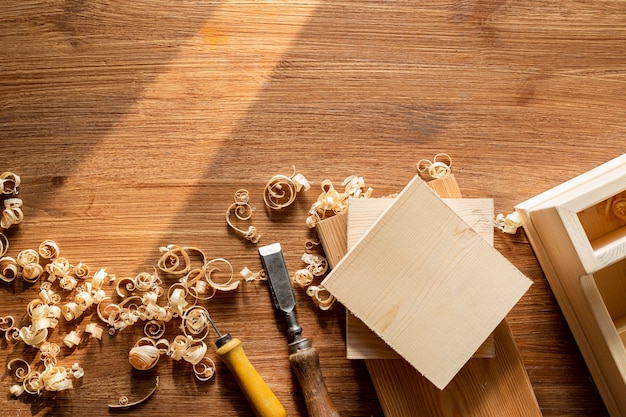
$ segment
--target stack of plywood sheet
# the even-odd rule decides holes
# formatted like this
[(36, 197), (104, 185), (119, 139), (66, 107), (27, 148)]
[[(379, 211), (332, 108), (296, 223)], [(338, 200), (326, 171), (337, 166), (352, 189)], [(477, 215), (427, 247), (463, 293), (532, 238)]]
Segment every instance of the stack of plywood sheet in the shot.
[(612, 416), (625, 416), (626, 412), (626, 293), (626, 154), (613, 160), (526, 201), (516, 206), (516, 211), (520, 214), (524, 229), (609, 411)]
[[(356, 273), (355, 287), (365, 283), (366, 290), (382, 296), (391, 306), (371, 300), (361, 304), (353, 299), (359, 291), (337, 292), (350, 300), (345, 304), (361, 311), (372, 301), (368, 326), (350, 314), (347, 321), (347, 349), (349, 358), (365, 358), (383, 408), (388, 416), (439, 416), (466, 415), (477, 416), (516, 415), (541, 416), (540, 412), (504, 316), (529, 285), (529, 281), (494, 253), (489, 244), (493, 238), (493, 202), (489, 200), (441, 200), (417, 178), (395, 199), (364, 199), (351, 201), (347, 216), (336, 216), (319, 224), (318, 231), (333, 271), (324, 284), (334, 288), (333, 275), (342, 270), (341, 264), (348, 247), (371, 246), (379, 249), (358, 256), (354, 262), (365, 262)], [(432, 181), (430, 187), (444, 195), (461, 197), (453, 177)], [(389, 337), (388, 328), (404, 335), (396, 343), (411, 345), (405, 350), (390, 349), (389, 342), (373, 333), (372, 327)], [(402, 287), (402, 280), (412, 280), (416, 273), (430, 277), (410, 288)], [(479, 314), (473, 309), (487, 311), (471, 325), (465, 321), (467, 315)], [(478, 280), (468, 271), (479, 271), (478, 263), (485, 267), (484, 281)], [(472, 331), (461, 334), (460, 328), (469, 325)], [(428, 239), (442, 240), (439, 248)], [(503, 281), (491, 278), (499, 272)], [(355, 256), (352, 248), (345, 259)], [(406, 356), (419, 360), (410, 364)], [(498, 298), (499, 307), (490, 303)], [(394, 206), (400, 207), (397, 212), (390, 212)], [(425, 367), (429, 359), (433, 366)]]

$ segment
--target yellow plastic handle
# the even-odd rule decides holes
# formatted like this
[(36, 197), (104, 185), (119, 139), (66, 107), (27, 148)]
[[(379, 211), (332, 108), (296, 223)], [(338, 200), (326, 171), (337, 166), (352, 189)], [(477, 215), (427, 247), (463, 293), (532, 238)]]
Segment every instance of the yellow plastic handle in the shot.
[(287, 415), (286, 411), (274, 394), (250, 362), (244, 352), (239, 339), (233, 338), (218, 349), (216, 353), (226, 364), (233, 374), (257, 417), (283, 417)]

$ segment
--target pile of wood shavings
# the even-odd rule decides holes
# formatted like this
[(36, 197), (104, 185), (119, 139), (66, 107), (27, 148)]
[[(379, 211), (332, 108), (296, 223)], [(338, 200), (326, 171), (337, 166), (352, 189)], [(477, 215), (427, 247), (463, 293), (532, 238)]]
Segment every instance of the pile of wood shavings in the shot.
[[(209, 333), (209, 312), (197, 302), (208, 299), (219, 291), (232, 291), (239, 287), (240, 280), (234, 278), (232, 265), (224, 258), (209, 259), (199, 248), (171, 245), (160, 248), (161, 256), (152, 273), (142, 272), (135, 277), (117, 280), (116, 292), (117, 304), (105, 290), (105, 284), (115, 282), (117, 278), (102, 268), (92, 275), (83, 263), (74, 264), (62, 256), (57, 244), (50, 240), (42, 241), (37, 250), (28, 248), (14, 257), (6, 256), (10, 243), (5, 234), (0, 233), (0, 280), (10, 284), (19, 278), (30, 284), (39, 283), (39, 293), (27, 306), (28, 324), (20, 326), (11, 315), (0, 318), (0, 332), (11, 346), (20, 343), (39, 351), (32, 363), (20, 358), (11, 360), (7, 366), (15, 380), (9, 392), (16, 397), (24, 393), (40, 395), (45, 391), (61, 391), (73, 388), (73, 381), (84, 376), (84, 370), (77, 362), (67, 367), (59, 363), (60, 344), (51, 340), (60, 321), (75, 322), (90, 310), (95, 310), (102, 323), (91, 322), (66, 334), (61, 343), (68, 348), (73, 348), (91, 338), (100, 339), (103, 332), (102, 324), (108, 325), (110, 335), (139, 323), (144, 325), (144, 334), (129, 351), (129, 361), (136, 369), (149, 369), (155, 366), (160, 356), (165, 355), (175, 360), (183, 360), (191, 364), (196, 378), (203, 381), (210, 379), (215, 373), (215, 364), (207, 352), (205, 340)], [(22, 222), (21, 201), (16, 202), (20, 177), (11, 173), (5, 173), (0, 176), (0, 190), (5, 199), (4, 226), (10, 227)], [(181, 333), (170, 342), (163, 338), (166, 323), (179, 318)], [(177, 278), (177, 282), (166, 289), (163, 285), (164, 278)], [(166, 297), (167, 301), (163, 307), (157, 302)]]

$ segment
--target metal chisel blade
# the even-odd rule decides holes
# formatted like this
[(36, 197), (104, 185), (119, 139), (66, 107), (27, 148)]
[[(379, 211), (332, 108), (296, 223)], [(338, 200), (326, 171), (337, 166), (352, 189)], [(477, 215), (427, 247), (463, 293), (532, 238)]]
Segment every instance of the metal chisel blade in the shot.
[(277, 309), (285, 313), (289, 313), (294, 310), (296, 303), (295, 295), (283, 255), (280, 243), (276, 243), (265, 246), (259, 248), (259, 252), (263, 266), (267, 274), (267, 277), (274, 304)]

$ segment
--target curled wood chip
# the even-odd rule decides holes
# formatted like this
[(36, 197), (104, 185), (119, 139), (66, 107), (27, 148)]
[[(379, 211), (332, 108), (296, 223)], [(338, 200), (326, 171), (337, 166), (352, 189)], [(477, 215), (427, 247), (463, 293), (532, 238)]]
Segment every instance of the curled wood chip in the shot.
[(307, 269), (300, 269), (295, 272), (292, 279), (293, 283), (300, 287), (305, 288), (313, 282), (314, 278), (313, 274)]
[(15, 323), (15, 319), (11, 316), (9, 315), (10, 316), (0, 317), (0, 331), (1, 331), (5, 332), (14, 327)]
[(522, 226), (522, 222), (521, 218), (517, 212), (513, 212), (505, 216), (502, 214), (497, 215), (494, 222), (494, 226), (499, 229), (504, 233), (511, 234), (515, 234), (518, 228)]
[(67, 334), (63, 341), (64, 345), (69, 348), (72, 348), (80, 344), (81, 339), (78, 331), (77, 330), (73, 330), (68, 334)]
[(89, 275), (89, 267), (81, 262), (80, 261), (78, 265), (72, 266), (72, 270), (75, 276), (80, 279), (84, 279), (88, 277)]
[(85, 333), (90, 334), (90, 337), (93, 337), (99, 340), (101, 340), (102, 332), (103, 334), (103, 329), (95, 323), (88, 323), (85, 327)]
[(32, 326), (25, 326), (20, 328), (19, 333), (20, 339), (26, 344), (32, 346), (36, 346), (45, 341), (48, 335), (48, 328), (46, 327), (40, 328), (35, 330)]
[[(313, 299), (320, 309), (327, 310), (334, 304), (334, 298), (321, 287), (313, 286), (312, 284), (316, 277), (324, 275), (328, 270), (328, 261), (324, 256), (317, 254), (306, 252), (302, 255), (301, 260), (308, 266), (296, 271), (291, 280), (295, 285), (306, 289), (306, 293)], [(308, 241), (304, 246), (309, 250), (312, 246)]]
[(326, 179), (321, 184), (322, 192), (309, 211), (309, 215), (306, 220), (306, 223), (309, 228), (313, 228), (319, 221), (331, 216), (341, 213), (347, 209), (347, 203), (349, 198), (369, 198), (374, 190), (369, 187), (366, 190), (364, 178), (353, 175), (346, 178), (342, 183), (344, 190), (341, 192), (337, 191), (330, 180)]
[(310, 239), (305, 242), (305, 249), (310, 250), (317, 246), (321, 245), (321, 242), (318, 237), (318, 239)]
[(207, 352), (207, 347), (204, 341), (199, 339), (195, 339), (190, 336), (177, 335), (170, 345), (166, 354), (175, 360), (184, 360), (194, 365), (196, 365), (202, 362)]
[(312, 275), (318, 277), (323, 275), (327, 272), (328, 268), (328, 262), (324, 256), (318, 254), (306, 253), (306, 252), (302, 255), (301, 260), (307, 264), (306, 269), (311, 272)]
[(0, 258), (4, 256), (7, 252), (9, 248), (9, 241), (7, 237), (7, 236), (0, 232)]
[(309, 286), (306, 291), (307, 295), (311, 297), (315, 302), (321, 310), (326, 310), (330, 309), (336, 300), (335, 297), (322, 286)]
[(21, 182), (20, 176), (10, 172), (3, 172), (0, 176), (0, 193), (5, 194), (14, 194), (14, 195), (18, 194), (18, 188)]
[(154, 340), (148, 337), (143, 337), (137, 341), (134, 347), (129, 351), (129, 361), (133, 368), (140, 370), (147, 370), (153, 368), (158, 363), (161, 353), (161, 351), (156, 346)]
[(12, 282), (19, 274), (19, 270), (17, 262), (14, 258), (7, 256), (3, 256), (5, 257), (0, 258), (0, 280), (7, 282)]
[(2, 216), (0, 219), (0, 225), (3, 229), (7, 229), (14, 225), (19, 224), (23, 220), (24, 216), (21, 208), (22, 206), (22, 199), (15, 197), (4, 200), (4, 204), (5, 208), (2, 212)]
[(236, 191), (234, 199), (234, 203), (229, 206), (226, 212), (226, 219), (227, 223), (230, 227), (241, 235), (247, 240), (253, 243), (257, 243), (260, 239), (261, 235), (253, 225), (251, 225), (245, 230), (236, 227), (232, 221), (231, 215), (234, 215), (239, 221), (246, 221), (250, 219), (254, 210), (249, 203), (249, 193), (246, 189), (241, 189)]
[(213, 377), (215, 373), (216, 367), (215, 363), (209, 356), (205, 355), (199, 362), (193, 365), (193, 370), (196, 377), (198, 379), (201, 381), (207, 381)]
[(19, 329), (15, 327), (15, 320), (11, 315), (3, 317), (0, 317), (0, 332), (4, 333), (5, 340), (10, 343), (15, 343), (20, 340), (19, 337)]
[(163, 336), (165, 332), (166, 328), (164, 320), (151, 319), (145, 323), (144, 328), (144, 334), (153, 339), (157, 339)]
[[(223, 291), (231, 291), (237, 288), (240, 284), (240, 280), (235, 279), (232, 264), (227, 260), (223, 258), (216, 258), (206, 262), (204, 269), (206, 280), (212, 288)], [(225, 278), (220, 281), (219, 276), (225, 276)]]
[(452, 160), (450, 156), (444, 153), (439, 153), (434, 157), (432, 162), (426, 159), (422, 159), (417, 162), (417, 171), (421, 174), (427, 174), (433, 179), (443, 178), (450, 175), (451, 173)]
[(296, 174), (294, 165), (293, 169), (293, 173), (289, 176), (278, 174), (272, 177), (265, 186), (264, 193), (264, 201), (267, 207), (273, 210), (278, 210), (289, 206), (294, 202), (298, 192), (302, 190), (307, 190), (311, 187), (309, 181), (301, 174)]
[(181, 246), (169, 244), (171, 245), (159, 248), (162, 254), (156, 266), (163, 272), (175, 275), (181, 275), (187, 273), (191, 268), (191, 260), (187, 250)]
[(53, 282), (60, 278), (70, 278), (70, 274), (71, 266), (70, 262), (66, 258), (60, 257), (56, 257), (49, 262), (45, 267), (45, 270), (48, 274), (48, 281)]
[(137, 401), (131, 402), (127, 396), (121, 396), (119, 399), (117, 404), (109, 404), (108, 407), (112, 409), (123, 409), (132, 407), (142, 403), (152, 396), (158, 387), (159, 383), (159, 378), (157, 375), (154, 388), (147, 393), (147, 395)]
[(188, 291), (187, 293), (186, 287), (179, 283), (176, 283), (170, 287), (168, 291), (169, 293), (168, 298), (171, 310), (174, 317), (178, 317), (182, 316), (186, 308), (189, 304), (187, 297)]
[(265, 281), (267, 280), (267, 276), (264, 269), (262, 269), (256, 272), (251, 271), (248, 267), (244, 267), (240, 272), (240, 274), (244, 279), (246, 282), (257, 280)]
[(185, 311), (181, 317), (182, 319), (182, 330), (186, 337), (193, 341), (203, 340), (208, 334), (211, 328), (208, 311), (203, 306), (192, 306)]
[(31, 368), (29, 364), (24, 360), (20, 358), (15, 358), (8, 362), (7, 368), (10, 372), (14, 374), (18, 382), (22, 382), (31, 372)]
[(58, 246), (55, 241), (50, 240), (44, 240), (39, 246), (38, 251), (41, 257), (45, 259), (54, 259), (58, 257), (60, 252)]

